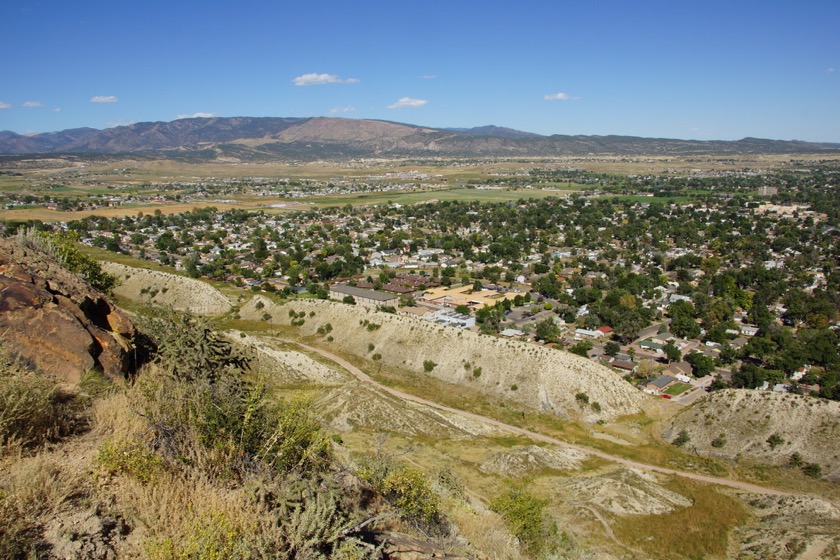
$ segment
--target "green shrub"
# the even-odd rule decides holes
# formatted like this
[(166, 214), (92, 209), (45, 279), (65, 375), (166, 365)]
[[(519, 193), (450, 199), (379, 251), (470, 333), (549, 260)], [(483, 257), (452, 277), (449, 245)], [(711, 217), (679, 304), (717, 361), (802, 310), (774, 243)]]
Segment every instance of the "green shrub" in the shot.
[(109, 440), (99, 450), (96, 461), (96, 465), (107, 474), (111, 475), (124, 474), (132, 477), (145, 484), (152, 482), (164, 471), (163, 458), (150, 451), (138, 442), (126, 442)]
[(240, 372), (250, 368), (250, 357), (238, 347), (234, 346), (228, 339), (215, 332), (207, 319), (188, 312), (182, 313), (169, 309), (156, 309), (151, 316), (140, 320), (139, 327), (150, 340), (156, 350), (154, 360), (162, 370), (172, 377), (192, 381), (203, 379), (212, 380), (225, 373)]
[(409, 517), (428, 523), (436, 522), (440, 515), (440, 504), (437, 495), (433, 492), (426, 476), (419, 470), (404, 466), (399, 466), (388, 473), (382, 481), (380, 490), (386, 498), (390, 499), (399, 510)]
[(678, 435), (673, 441), (672, 444), (678, 447), (682, 447), (683, 446), (690, 441), (690, 436), (686, 430), (681, 430)]
[(425, 360), (423, 363), (423, 367), (425, 372), (429, 373), (433, 371), (437, 364), (434, 361), (430, 360)]
[(776, 447), (785, 443), (785, 440), (777, 434), (775, 433), (768, 437), (766, 441), (770, 446), (771, 450), (774, 450)]
[(802, 472), (807, 476), (813, 478), (820, 478), (822, 473), (822, 469), (820, 465), (815, 463), (807, 463), (802, 466)]
[(557, 530), (555, 526), (547, 520), (543, 510), (549, 501), (539, 498), (522, 486), (514, 486), (494, 498), (490, 504), (490, 509), (500, 514), (505, 521), (511, 533), (517, 537), (528, 551), (536, 556), (543, 552), (551, 549), (556, 539)]
[(441, 520), (441, 507), (439, 498), (433, 491), (427, 478), (421, 471), (405, 465), (381, 453), (365, 459), (357, 472), (360, 477), (370, 483), (373, 488), (380, 493), (404, 515), (408, 518), (428, 524), (433, 524)]
[(308, 401), (296, 399), (284, 404), (273, 404), (266, 399), (266, 388), (261, 379), (247, 383), (243, 377), (250, 367), (248, 358), (225, 339), (220, 338), (202, 319), (175, 316), (175, 323), (160, 325), (161, 333), (170, 333), (176, 324), (179, 329), (176, 340), (180, 344), (189, 342), (179, 355), (163, 346), (156, 359), (159, 368), (149, 370), (138, 380), (135, 404), (154, 432), (155, 448), (170, 461), (199, 467), (214, 476), (239, 477), (250, 470), (268, 468), (277, 472), (315, 473), (324, 470), (332, 461), (331, 446), (310, 411)]

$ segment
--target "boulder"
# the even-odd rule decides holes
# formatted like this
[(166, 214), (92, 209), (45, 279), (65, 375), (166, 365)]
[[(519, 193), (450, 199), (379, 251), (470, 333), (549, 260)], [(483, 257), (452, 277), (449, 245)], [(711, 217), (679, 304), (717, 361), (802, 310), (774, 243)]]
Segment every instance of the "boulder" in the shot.
[(89, 370), (98, 369), (110, 377), (125, 377), (133, 371), (135, 328), (126, 314), (112, 305), (104, 294), (94, 289), (74, 274), (64, 269), (54, 257), (37, 249), (19, 243), (13, 239), (0, 239), (0, 337), (6, 349), (29, 365), (57, 376), (70, 383), (76, 383)]

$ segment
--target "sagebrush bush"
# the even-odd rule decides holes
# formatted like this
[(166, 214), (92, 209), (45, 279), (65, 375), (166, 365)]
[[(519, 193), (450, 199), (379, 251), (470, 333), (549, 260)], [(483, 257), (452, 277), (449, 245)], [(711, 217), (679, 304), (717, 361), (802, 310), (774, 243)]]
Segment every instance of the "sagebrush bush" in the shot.
[(244, 375), (250, 371), (250, 358), (228, 340), (216, 334), (205, 320), (191, 315), (166, 311), (154, 319), (156, 330), (154, 340), (159, 349), (155, 362), (157, 367), (148, 369), (138, 381), (135, 402), (142, 416), (147, 419), (153, 434), (153, 447), (170, 461), (198, 467), (215, 476), (241, 478), (247, 473), (266, 468), (278, 473), (296, 472), (310, 474), (322, 471), (333, 461), (330, 441), (312, 415), (308, 400), (294, 399), (287, 403), (273, 403), (266, 399), (266, 386), (260, 379), (247, 381)]
[(518, 538), (526, 550), (536, 555), (549, 550), (556, 544), (557, 536), (557, 528), (553, 523), (549, 522), (544, 512), (548, 500), (538, 498), (524, 486), (513, 486), (494, 498), (490, 504), (490, 509), (498, 513), (505, 520), (511, 533)]
[(429, 480), (423, 472), (408, 466), (382, 453), (376, 453), (375, 455), (362, 459), (356, 473), (394, 505), (405, 518), (427, 525), (435, 525), (443, 522), (440, 498), (433, 490)]

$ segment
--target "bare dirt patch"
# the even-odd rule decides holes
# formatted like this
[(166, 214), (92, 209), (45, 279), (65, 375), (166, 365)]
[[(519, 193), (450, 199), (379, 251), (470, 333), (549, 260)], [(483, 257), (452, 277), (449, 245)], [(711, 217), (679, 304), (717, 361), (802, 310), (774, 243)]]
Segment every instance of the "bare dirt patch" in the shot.
[(558, 447), (543, 447), (535, 445), (530, 445), (496, 453), (478, 467), (481, 472), (489, 474), (496, 474), (508, 477), (521, 477), (547, 469), (558, 470), (574, 470), (580, 468), (583, 462), (588, 458), (587, 454), (574, 449)]
[(656, 475), (631, 468), (622, 468), (604, 475), (574, 479), (561, 485), (560, 492), (574, 502), (586, 504), (615, 515), (658, 515), (672, 512), (679, 508), (690, 506), (692, 502), (686, 497), (665, 488), (658, 481)]
[(739, 545), (739, 558), (754, 560), (769, 558), (781, 560), (826, 560), (840, 558), (840, 510), (837, 506), (819, 498), (798, 497), (744, 496), (745, 502), (750, 506), (754, 521), (735, 532)]

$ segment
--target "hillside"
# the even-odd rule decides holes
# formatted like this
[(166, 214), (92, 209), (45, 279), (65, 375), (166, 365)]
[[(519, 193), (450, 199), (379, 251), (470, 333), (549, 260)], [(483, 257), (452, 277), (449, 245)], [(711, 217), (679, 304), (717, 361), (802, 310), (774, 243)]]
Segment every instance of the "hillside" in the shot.
[(648, 138), (625, 136), (539, 135), (493, 126), (478, 127), (470, 129), (440, 129), (383, 121), (337, 118), (212, 117), (183, 119), (167, 122), (147, 122), (98, 130), (85, 128), (31, 135), (0, 131), (0, 154), (69, 153), (130, 153), (180, 157), (191, 154), (202, 159), (225, 157), (244, 161), (272, 159), (341, 159), (356, 157), (493, 157), (511, 156), (532, 157), (598, 155), (670, 155), (717, 154), (839, 153), (840, 146), (832, 144), (746, 138), (735, 141), (706, 141)]
[(103, 263), (103, 270), (117, 278), (119, 283), (113, 290), (115, 295), (129, 299), (136, 299), (160, 306), (170, 306), (177, 310), (188, 311), (201, 315), (217, 316), (228, 312), (232, 307), (230, 301), (217, 290), (205, 282), (165, 272), (140, 269), (114, 263)]
[[(427, 363), (435, 363), (427, 374), (447, 383), (466, 385), (493, 396), (566, 418), (580, 418), (586, 421), (611, 420), (624, 415), (641, 412), (653, 399), (633, 387), (612, 371), (591, 361), (569, 353), (431, 323), (417, 318), (395, 315), (337, 303), (314, 300), (302, 300), (280, 306), (258, 295), (239, 311), (244, 319), (260, 320), (266, 312), (272, 317), (271, 322), (290, 324), (289, 312), (303, 313), (307, 317), (300, 329), (303, 335), (316, 335), (318, 327), (331, 324), (332, 347), (351, 354), (369, 355), (380, 354), (382, 363), (392, 367), (415, 372), (424, 372)], [(580, 393), (586, 394), (593, 405), (583, 406), (575, 396)]]
[[(638, 415), (626, 421), (619, 416), (641, 411), (654, 401), (599, 365), (564, 352), (443, 327), (417, 319), (322, 300), (297, 300), (281, 305), (245, 291), (239, 310), (241, 330), (214, 335), (204, 318), (167, 314), (140, 323), (156, 344), (158, 359), (142, 368), (135, 383), (65, 388), (58, 410), (86, 418), (43, 448), (0, 446), (0, 556), (20, 557), (35, 550), (41, 558), (204, 557), (260, 557), (257, 550), (307, 551), (336, 551), (337, 542), (360, 558), (537, 558), (538, 543), (553, 542), (554, 557), (570, 559), (599, 558), (832, 558), (840, 545), (836, 529), (840, 509), (828, 499), (714, 479), (729, 489), (656, 472), (643, 463), (629, 464), (624, 460), (647, 446)], [(836, 436), (837, 408), (803, 397), (733, 391), (714, 394), (671, 419), (665, 437), (686, 428), (692, 443), (681, 452), (660, 443), (658, 449), (688, 468), (704, 450), (705, 435), (727, 429), (731, 448), (756, 461), (775, 460), (762, 455), (761, 440), (772, 429), (785, 439), (780, 454), (800, 450), (805, 461), (824, 461)], [(606, 456), (595, 448), (542, 439), (500, 422), (419, 400), (364, 379), (362, 372), (336, 354), (370, 365), (378, 363), (398, 374), (469, 388), (514, 411), (533, 407), (571, 420), (608, 421), (620, 434), (623, 426), (637, 434)], [(172, 305), (218, 317), (231, 308), (228, 299), (209, 284), (170, 274), (107, 264), (123, 278), (122, 295), (141, 304)], [(545, 498), (536, 518), (529, 517), (530, 537), (507, 522), (499, 498), (515, 495)], [(264, 453), (279, 436), (283, 442), (281, 458), (303, 445), (310, 448), (299, 458), (312, 466), (275, 477)], [(264, 392), (251, 393), (230, 356), (251, 355), (248, 378), (266, 383)], [(438, 508), (436, 525), (408, 523), (412, 503)], [(25, 379), (5, 362), (0, 363), (0, 387)], [(274, 433), (242, 438), (253, 421)], [(365, 530), (353, 529), (361, 519), (378, 519)], [(798, 435), (796, 429), (826, 437), (824, 442)], [(574, 397), (579, 391), (588, 393), (588, 406)], [(550, 526), (562, 527), (563, 537), (552, 537)], [(258, 394), (271, 399), (251, 408)], [(0, 396), (16, 398), (21, 386)], [(761, 431), (743, 428), (761, 423)], [(68, 398), (79, 405), (65, 409)]]
[[(686, 430), (690, 438), (686, 446), (702, 454), (733, 460), (743, 457), (759, 462), (786, 466), (794, 453), (800, 454), (804, 463), (815, 463), (821, 466), (823, 475), (835, 480), (840, 479), (840, 449), (837, 444), (840, 439), (840, 403), (806, 396), (744, 389), (715, 392), (682, 411), (670, 420), (664, 432), (666, 439), (673, 440), (681, 430)], [(724, 444), (716, 446), (711, 443), (723, 434)], [(772, 446), (768, 441), (775, 434), (781, 441)]]

